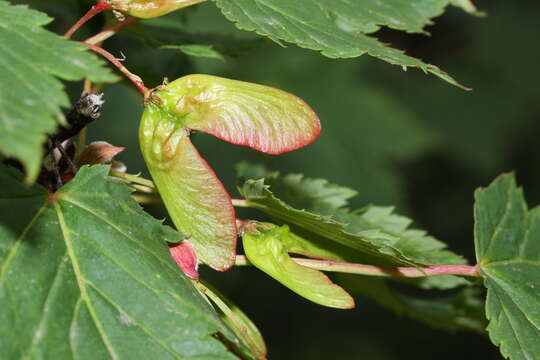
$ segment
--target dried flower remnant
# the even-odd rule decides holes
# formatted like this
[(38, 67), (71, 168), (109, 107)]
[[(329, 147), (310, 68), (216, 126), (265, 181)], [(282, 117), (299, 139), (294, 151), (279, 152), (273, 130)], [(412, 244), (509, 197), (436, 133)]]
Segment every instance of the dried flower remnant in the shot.
[(124, 147), (120, 147), (114, 146), (106, 142), (102, 141), (97, 141), (89, 144), (82, 153), (78, 155), (74, 163), (79, 167), (83, 165), (108, 164), (112, 163), (114, 157), (125, 149)]

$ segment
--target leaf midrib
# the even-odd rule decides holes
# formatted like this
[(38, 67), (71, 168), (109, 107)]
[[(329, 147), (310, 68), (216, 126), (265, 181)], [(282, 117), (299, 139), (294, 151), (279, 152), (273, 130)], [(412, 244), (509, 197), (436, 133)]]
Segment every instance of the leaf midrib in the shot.
[[(522, 348), (523, 341), (518, 337), (518, 333), (515, 329), (514, 325), (512, 321), (513, 317), (509, 316), (507, 307), (505, 302), (499, 295), (499, 291), (504, 295), (508, 296), (505, 290), (499, 285), (496, 277), (490, 277), (494, 284), (496, 289), (491, 289), (497, 298), (499, 303), (500, 309), (499, 315), (502, 315), (503, 313), (512, 330), (512, 334), (516, 341), (521, 353), (525, 355), (527, 359), (533, 359), (528, 356), (526, 351)], [(522, 315), (527, 320), (530, 325), (539, 330), (537, 326), (529, 319), (525, 313), (519, 306), (516, 302), (512, 301), (511, 302), (514, 306)], [(502, 347), (503, 342), (501, 338), (500, 343)], [(500, 322), (500, 320), (497, 321)]]
[[(155, 289), (151, 286), (143, 281), (134, 274), (129, 271), (124, 267), (116, 260), (110, 256), (104, 253), (101, 254), (107, 258), (114, 263), (134, 280), (150, 290), (159, 297), (159, 291)], [(105, 291), (101, 290), (97, 285), (90, 281), (86, 281), (87, 284), (92, 287), (97, 291), (114, 306), (120, 309), (125, 313), (131, 315), (128, 311), (124, 310), (121, 305), (115, 302), (106, 295)], [(97, 250), (99, 250), (94, 242), (90, 241), (90, 239), (79, 233), (75, 233), (84, 240), (86, 238), (88, 244), (93, 247)], [(183, 305), (192, 309), (194, 314), (199, 314), (199, 312), (191, 303), (182, 302)], [(204, 316), (205, 320), (210, 320), (208, 317)], [(156, 337), (157, 341), (160, 340)], [(74, 233), (76, 232), (72, 231), (70, 232)]]
[[(488, 279), (492, 280), (499, 288), (500, 286), (500, 291), (506, 294), (508, 293), (506, 287), (509, 287), (523, 291), (524, 284), (521, 282), (517, 282), (495, 270), (494, 268), (491, 273), (488, 268), (483, 270)], [(526, 314), (526, 312), (521, 309), (517, 302), (512, 299), (512, 301), (520, 311), (527, 320), (536, 328), (540, 331), (540, 327), (535, 324)], [(540, 308), (540, 299), (536, 298), (535, 300)]]
[(86, 303), (89, 312), (93, 320), (97, 330), (112, 359), (118, 359), (119, 357), (116, 353), (112, 344), (106, 333), (104, 328), (97, 314), (89, 297), (85, 284), (86, 280), (82, 274), (78, 260), (75, 254), (73, 244), (61, 209), (58, 203), (54, 201), (53, 205), (59, 219), (59, 223), (67, 250), (67, 253), (71, 261), (74, 272), (81, 295), (82, 300)]
[(492, 266), (506, 265), (517, 264), (526, 264), (540, 266), (540, 260), (536, 261), (532, 260), (522, 259), (517, 258), (517, 259), (500, 260), (489, 262), (480, 262), (480, 264), (479, 264), (481, 268), (488, 268)]
[[(74, 205), (92, 215), (106, 224), (110, 226), (114, 229), (119, 233), (124, 236), (132, 242), (134, 243), (153, 257), (157, 259), (159, 262), (165, 265), (170, 269), (175, 269), (172, 262), (167, 262), (153, 252), (149, 249), (144, 246), (139, 242), (138, 242), (128, 234), (127, 234), (115, 224), (97, 213), (91, 209), (76, 201), (66, 196), (62, 196), (62, 200), (66, 202)], [(110, 201), (114, 201), (113, 199), (109, 199)]]
[[(313, 41), (320, 46), (320, 50), (324, 50), (324, 47), (340, 51), (334, 46), (325, 44), (319, 41), (318, 39), (316, 40), (309, 36), (303, 29), (298, 26), (295, 22), (303, 25), (315, 31), (332, 38), (340, 40), (356, 48), (358, 45), (357, 43), (348, 39), (336, 35), (336, 33), (328, 33), (319, 29), (292, 16), (285, 14), (280, 11), (275, 9), (261, 1), (257, 0), (255, 1), (259, 7), (262, 5), (267, 7), (271, 10), (274, 11), (280, 15), (285, 19), (289, 19), (288, 21), (292, 24), (296, 26), (305, 36)], [(298, 44), (302, 43), (305, 45), (307, 45), (305, 38), (301, 42), (293, 39), (295, 38), (284, 38), (284, 40), (289, 42)], [(369, 37), (362, 34), (364, 38), (368, 38), (374, 41), (379, 45), (379, 42), (374, 38)], [(244, 11), (242, 6), (237, 4), (238, 7), (243, 11), (245, 15), (249, 17)], [(351, 37), (354, 39), (361, 40), (363, 37)], [(260, 24), (258, 22), (253, 22), (259, 27), (260, 29)], [(372, 49), (373, 50), (378, 48), (371, 45)], [(269, 35), (269, 33), (265, 31), (262, 31), (266, 34), (263, 35)], [(363, 50), (357, 49), (359, 51)], [(236, 0), (232, 1), (237, 2)], [(364, 52), (368, 50), (364, 50)]]
[[(94, 216), (98, 219), (109, 225), (114, 228), (117, 232), (144, 250), (170, 269), (177, 272), (177, 269), (172, 262), (166, 262), (163, 258), (158, 256), (147, 248), (143, 246), (128, 234), (123, 231), (114, 224), (82, 204), (64, 195), (61, 200), (76, 206)], [(123, 267), (117, 262), (108, 255), (103, 255), (108, 257), (112, 261), (115, 263), (135, 280), (143, 285), (148, 288), (152, 289), (150, 286), (140, 281), (136, 276), (132, 274)], [(192, 304), (183, 302), (183, 304), (189, 307), (193, 310), (195, 314), (200, 314), (197, 308), (195, 308)], [(202, 313), (202, 317), (208, 321), (212, 321), (213, 320), (204, 313)], [(84, 280), (92, 286), (92, 287), (97, 289), (97, 286), (91, 282)], [(116, 307), (121, 308), (121, 306), (111, 301), (110, 301), (112, 305)], [(81, 233), (77, 235), (84, 237)], [(89, 244), (95, 247), (90, 241)], [(102, 290), (98, 292), (103, 293)], [(129, 312), (122, 310), (126, 313)], [(109, 200), (113, 201), (112, 199)]]
[(36, 345), (39, 344), (38, 333), (43, 330), (43, 328), (47, 319), (48, 312), (46, 310), (50, 304), (51, 298), (53, 291), (57, 289), (57, 286), (61, 284), (59, 281), (62, 270), (66, 265), (66, 261), (65, 261), (67, 254), (64, 254), (58, 264), (56, 273), (52, 283), (48, 290), (47, 295), (43, 304), (42, 314), (29, 347), (25, 353), (21, 356), (21, 360), (27, 358), (27, 354), (30, 354)]
[(36, 213), (25, 228), (19, 237), (15, 242), (10, 249), (8, 254), (5, 260), (0, 269), (0, 285), (4, 281), (5, 277), (4, 276), (12, 260), (16, 254), (20, 245), (25, 237), (27, 233), (41, 215), (48, 205), (45, 201), (44, 204), (40, 207)]

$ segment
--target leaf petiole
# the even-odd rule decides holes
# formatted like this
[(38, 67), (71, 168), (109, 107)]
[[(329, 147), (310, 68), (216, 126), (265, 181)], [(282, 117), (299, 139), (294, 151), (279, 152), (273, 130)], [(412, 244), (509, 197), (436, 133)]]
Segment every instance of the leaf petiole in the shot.
[(103, 1), (99, 1), (96, 5), (92, 6), (92, 8), (81, 18), (64, 34), (64, 39), (70, 39), (73, 34), (83, 25), (95, 16), (100, 13), (104, 11), (108, 11), (113, 9), (111, 5)]
[(161, 204), (163, 203), (160, 197), (142, 194), (131, 194), (132, 198), (141, 204)]
[(111, 27), (106, 28), (97, 34), (89, 38), (84, 41), (86, 43), (95, 45), (100, 43), (108, 39), (124, 28), (134, 23), (139, 22), (140, 18), (133, 17), (126, 19), (119, 23)]
[(104, 49), (100, 47), (90, 43), (82, 42), (82, 44), (86, 45), (93, 51), (101, 55), (114, 65), (117, 69), (129, 79), (137, 89), (145, 98), (150, 91), (144, 84), (141, 78), (137, 75), (132, 73), (113, 55)]
[(154, 183), (150, 180), (143, 178), (138, 175), (131, 174), (120, 172), (114, 171), (110, 171), (110, 175), (121, 179), (127, 182), (143, 185), (149, 188), (155, 189), (155, 187)]
[[(439, 265), (415, 268), (413, 267), (384, 267), (371, 265), (351, 263), (339, 262), (327, 260), (321, 260), (301, 258), (292, 258), (297, 264), (318, 270), (371, 276), (390, 277), (400, 277), (415, 278), (436, 276), (443, 275), (453, 275), (475, 277), (481, 277), (476, 266), (460, 265)], [(235, 265), (238, 266), (250, 266), (251, 264), (247, 258), (243, 255), (237, 255)]]
[(233, 206), (238, 207), (250, 207), (250, 206), (247, 201), (248, 200), (242, 199), (231, 199)]

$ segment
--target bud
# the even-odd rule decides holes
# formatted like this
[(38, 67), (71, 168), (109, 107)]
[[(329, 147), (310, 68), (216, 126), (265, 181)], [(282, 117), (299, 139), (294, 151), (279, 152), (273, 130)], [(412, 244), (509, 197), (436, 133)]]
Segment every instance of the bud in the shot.
[(342, 309), (354, 308), (355, 304), (353, 298), (342, 288), (334, 283), (324, 274), (317, 270), (303, 266), (297, 263), (289, 256), (287, 244), (292, 241), (288, 238), (293, 235), (286, 224), (280, 227), (268, 223), (268, 228), (258, 228), (259, 234), (246, 233), (243, 237), (243, 245), (246, 256), (251, 264), (263, 271), (299, 295), (309, 300), (324, 306)]
[(113, 162), (113, 158), (120, 152), (124, 150), (124, 147), (117, 147), (103, 141), (97, 141), (90, 143), (80, 155), (76, 157), (75, 164), (79, 167), (84, 165), (105, 164), (110, 164)]

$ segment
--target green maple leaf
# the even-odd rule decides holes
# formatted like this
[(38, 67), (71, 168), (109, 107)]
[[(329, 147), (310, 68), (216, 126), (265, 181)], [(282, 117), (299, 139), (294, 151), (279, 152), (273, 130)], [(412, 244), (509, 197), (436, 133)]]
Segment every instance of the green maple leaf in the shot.
[(501, 353), (512, 360), (528, 360), (537, 358), (540, 351), (540, 207), (528, 209), (521, 190), (516, 186), (514, 175), (505, 175), (498, 178), (487, 188), (477, 190), (475, 194), (475, 245), (479, 269), (488, 290), (486, 304), (486, 315), (489, 321), (488, 330), (491, 340), (500, 347)]
[(432, 18), (441, 15), (448, 4), (448, 0), (391, 0), (382, 2), (374, 0), (353, 2), (344, 0), (306, 0), (293, 2), (286, 0), (217, 0), (216, 4), (227, 18), (235, 23), (239, 29), (256, 32), (277, 42), (281, 40), (292, 43), (304, 48), (320, 51), (324, 55), (331, 58), (349, 58), (367, 54), (404, 68), (415, 67), (427, 73), (431, 73), (457, 86), (461, 86), (454, 79), (434, 65), (427, 64), (418, 59), (406, 55), (401, 51), (390, 47), (367, 35), (376, 31), (382, 26), (413, 33), (423, 32), (423, 27), (430, 24)]
[(221, 334), (225, 340), (240, 346), (247, 357), (251, 358), (249, 352), (201, 296), (172, 260), (164, 239), (172, 240), (172, 231), (145, 213), (131, 197), (129, 188), (121, 183), (107, 178), (109, 168), (102, 165), (83, 167), (72, 181), (52, 195), (38, 186), (31, 188), (23, 187), (8, 168), (2, 167), (0, 173), (0, 211), (3, 215), (0, 221), (0, 347), (4, 358), (47, 358), (51, 359), (96, 358), (135, 359), (194, 358), (236, 359), (214, 335)]
[(86, 77), (93, 82), (109, 82), (116, 79), (109, 70), (103, 67), (104, 63), (86, 50), (86, 46), (63, 38), (42, 28), (53, 20), (45, 14), (23, 6), (13, 6), (4, 1), (0, 1), (0, 66), (2, 70), (0, 74), (0, 152), (7, 156), (19, 159), (25, 167), (29, 182), (33, 181), (38, 174), (42, 157), (42, 145), (46, 138), (46, 134), (53, 131), (56, 125), (64, 122), (64, 117), (60, 109), (69, 105), (69, 100), (59, 79), (74, 81)]
[[(392, 208), (386, 207), (369, 206), (360, 210), (352, 211), (347, 208), (349, 200), (358, 193), (354, 190), (330, 183), (322, 179), (306, 178), (299, 174), (290, 174), (281, 176), (277, 173), (269, 173), (264, 167), (243, 162), (237, 165), (239, 176), (260, 178), (266, 176), (265, 182), (270, 186), (273, 196), (281, 201), (278, 209), (262, 210), (283, 221), (302, 225), (293, 227), (303, 236), (290, 232), (282, 241), (287, 251), (315, 258), (346, 262), (362, 262), (366, 260), (364, 253), (338, 242), (328, 241), (341, 235), (320, 236), (303, 221), (316, 218), (326, 221), (332, 219), (337, 222), (330, 227), (349, 233), (358, 233), (356, 241), (369, 241), (374, 238), (394, 239), (394, 247), (411, 260), (433, 264), (461, 264), (465, 262), (463, 258), (445, 249), (446, 245), (420, 230), (410, 229), (411, 220), (407, 218), (393, 213)], [(354, 275), (339, 275), (340, 284), (348, 291), (369, 296), (384, 307), (404, 316), (426, 323), (431, 326), (451, 330), (466, 329), (481, 332), (485, 329), (486, 320), (483, 314), (483, 302), (476, 288), (468, 287), (456, 294), (439, 298), (404, 295), (394, 290), (390, 283), (397, 281), (411, 285), (431, 289), (448, 289), (463, 285), (471, 285), (465, 279), (455, 276), (442, 276), (414, 279), (385, 279)], [(252, 199), (248, 203), (261, 201), (272, 207), (270, 199)], [(376, 262), (392, 262), (384, 257), (370, 258)], [(288, 210), (281, 205), (289, 206)], [(287, 215), (280, 211), (288, 211)]]
[(185, 44), (183, 45), (166, 45), (160, 46), (160, 49), (165, 49), (178, 50), (187, 55), (195, 57), (211, 58), (220, 60), (225, 61), (224, 56), (220, 52), (216, 51), (213, 47), (209, 45), (195, 44)]
[(303, 237), (304, 241), (297, 241), (297, 249), (291, 251), (310, 256), (314, 255), (314, 248), (325, 250), (327, 259), (329, 251), (334, 254), (332, 259), (338, 261), (359, 262), (378, 265), (415, 265), (462, 264), (466, 261), (461, 257), (447, 250), (444, 243), (428, 235), (424, 230), (410, 229), (411, 219), (394, 214), (391, 207), (368, 206), (362, 209), (352, 211), (345, 207), (349, 198), (357, 194), (353, 190), (329, 183), (325, 180), (305, 178), (301, 175), (295, 174), (280, 176), (274, 174), (264, 179), (248, 179), (239, 188), (240, 193), (246, 198), (247, 206), (261, 210), (281, 222), (292, 225), (294, 231)]

